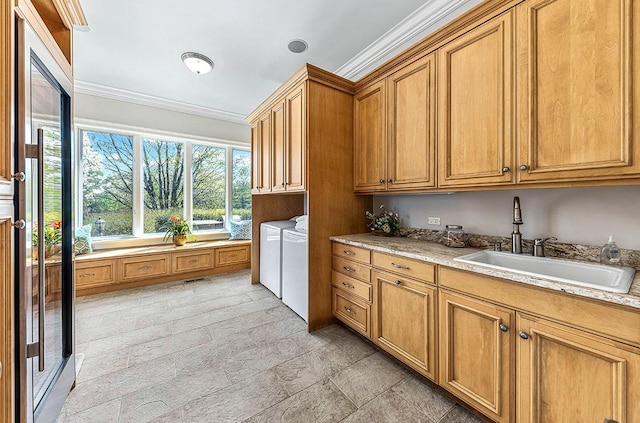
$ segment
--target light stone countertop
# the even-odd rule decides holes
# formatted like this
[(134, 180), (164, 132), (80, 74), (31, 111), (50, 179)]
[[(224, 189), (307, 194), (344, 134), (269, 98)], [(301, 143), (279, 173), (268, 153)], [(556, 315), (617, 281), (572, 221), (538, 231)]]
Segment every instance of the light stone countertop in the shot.
[(598, 299), (604, 301), (640, 309), (640, 271), (637, 271), (628, 294), (611, 293), (601, 290), (578, 286), (530, 276), (454, 261), (454, 258), (475, 252), (480, 250), (472, 248), (450, 248), (434, 242), (417, 240), (401, 237), (389, 237), (377, 236), (367, 233), (363, 234), (337, 236), (331, 237), (331, 240), (358, 247), (366, 248), (375, 251), (394, 254), (405, 257), (463, 270), (471, 271), (489, 276), (500, 278), (589, 298)]

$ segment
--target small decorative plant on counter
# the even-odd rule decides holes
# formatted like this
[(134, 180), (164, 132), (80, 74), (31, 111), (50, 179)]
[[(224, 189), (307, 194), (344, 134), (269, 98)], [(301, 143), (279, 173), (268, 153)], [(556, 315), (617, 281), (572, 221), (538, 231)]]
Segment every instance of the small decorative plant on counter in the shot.
[[(59, 220), (53, 220), (46, 224), (45, 223), (43, 234), (45, 250), (45, 258), (49, 258), (57, 253), (61, 250), (62, 237), (61, 228), (63, 223)], [(35, 249), (38, 245), (38, 227), (36, 225), (32, 234), (32, 245)]]
[(366, 211), (366, 217), (371, 221), (366, 225), (376, 234), (390, 236), (396, 234), (399, 228), (399, 214), (385, 211), (385, 206), (380, 204), (380, 211), (377, 215), (369, 211)]
[(171, 217), (171, 222), (163, 238), (163, 242), (167, 242), (167, 240), (171, 238), (175, 246), (182, 246), (186, 243), (189, 236), (192, 236), (195, 240), (195, 236), (193, 236), (189, 222), (186, 220), (184, 220), (180, 217), (175, 215)]

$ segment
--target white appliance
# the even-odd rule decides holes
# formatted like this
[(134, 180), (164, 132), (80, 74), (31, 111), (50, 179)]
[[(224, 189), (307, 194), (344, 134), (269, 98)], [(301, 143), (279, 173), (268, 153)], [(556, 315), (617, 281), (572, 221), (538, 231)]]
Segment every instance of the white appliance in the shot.
[(306, 321), (308, 320), (308, 234), (290, 229), (285, 229), (282, 236), (283, 240), (282, 281), (282, 301), (290, 308)]
[(261, 224), (260, 239), (260, 282), (267, 288), (275, 294), (278, 298), (282, 298), (282, 230), (295, 227), (296, 220), (287, 220), (285, 221), (275, 221), (265, 222)]

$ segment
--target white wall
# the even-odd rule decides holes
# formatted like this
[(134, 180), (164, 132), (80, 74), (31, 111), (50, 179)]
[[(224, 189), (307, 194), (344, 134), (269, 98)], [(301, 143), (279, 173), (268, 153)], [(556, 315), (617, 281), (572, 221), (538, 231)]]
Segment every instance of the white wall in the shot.
[[(446, 224), (461, 224), (466, 232), (509, 237), (512, 230), (512, 210), (513, 196), (520, 196), (524, 224), (519, 228), (526, 239), (539, 237), (556, 236), (560, 242), (593, 245), (601, 245), (605, 243), (609, 234), (613, 234), (620, 248), (640, 250), (640, 186), (623, 187), (571, 188), (462, 192), (449, 195), (395, 195), (374, 197), (374, 207), (384, 204), (387, 208), (400, 214), (402, 226), (439, 230), (443, 230)], [(441, 217), (441, 226), (427, 225), (427, 216)]]
[(154, 130), (236, 142), (250, 143), (250, 127), (245, 125), (153, 107), (84, 94), (76, 93), (74, 99), (74, 105), (75, 111), (74, 116), (76, 120), (87, 120), (98, 121)]

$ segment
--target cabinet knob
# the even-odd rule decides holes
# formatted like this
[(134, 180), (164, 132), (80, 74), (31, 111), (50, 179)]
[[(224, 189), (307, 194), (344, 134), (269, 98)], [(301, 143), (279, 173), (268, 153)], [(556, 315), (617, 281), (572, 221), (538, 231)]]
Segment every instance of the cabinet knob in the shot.
[(285, 186), (285, 182), (282, 182), (281, 185), (283, 188)]
[(346, 312), (348, 312), (350, 314), (356, 314), (352, 309), (346, 306), (344, 308)]
[(26, 176), (25, 173), (21, 171), (12, 175), (13, 179), (19, 182), (23, 182), (26, 180)]
[(505, 332), (507, 332), (509, 328), (508, 327), (508, 326), (504, 324), (500, 324), (499, 327), (500, 331)]
[(529, 334), (525, 333), (527, 332), (521, 331), (520, 330), (519, 335), (520, 337), (525, 340), (529, 339)]
[(393, 181), (390, 177), (387, 181), (388, 183), (392, 183)]
[(522, 171), (528, 170), (529, 167), (528, 166), (523, 164), (524, 165), (522, 165), (518, 168)]
[(401, 285), (401, 281), (400, 280), (396, 280), (395, 279), (394, 284), (398, 286)]
[(502, 169), (502, 172), (505, 173), (509, 172), (510, 171), (510, 167), (506, 166), (505, 165)]
[(26, 228), (26, 223), (24, 219), (21, 219), (13, 223), (13, 226), (18, 229), (23, 230)]
[(380, 181), (380, 184), (382, 184), (384, 183), (384, 179), (380, 179), (379, 183)]

